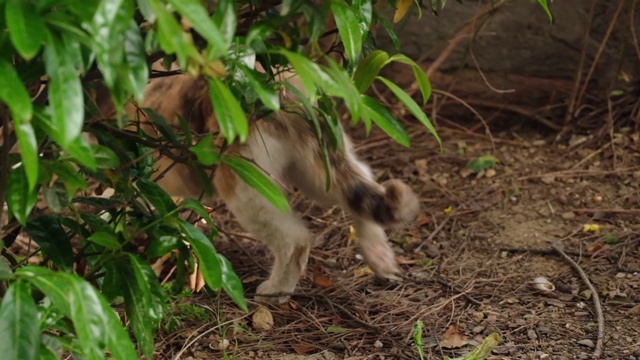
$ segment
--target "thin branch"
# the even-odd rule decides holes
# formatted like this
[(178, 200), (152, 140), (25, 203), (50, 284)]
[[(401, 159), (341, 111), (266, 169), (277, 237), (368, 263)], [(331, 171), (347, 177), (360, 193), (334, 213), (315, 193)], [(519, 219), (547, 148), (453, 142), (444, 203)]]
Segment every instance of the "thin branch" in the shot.
[(10, 142), (9, 139), (10, 135), (9, 126), (9, 119), (6, 106), (2, 106), (0, 109), (0, 126), (2, 126), (2, 147), (0, 150), (0, 221), (3, 219), (5, 199), (6, 195), (10, 168), (9, 163)]
[(580, 276), (582, 280), (591, 292), (598, 323), (598, 328), (596, 346), (593, 355), (593, 359), (598, 359), (602, 356), (603, 350), (604, 328), (604, 317), (602, 308), (597, 289), (595, 288), (582, 268), (571, 258), (556, 244), (552, 243), (551, 246), (554, 250), (568, 262)]

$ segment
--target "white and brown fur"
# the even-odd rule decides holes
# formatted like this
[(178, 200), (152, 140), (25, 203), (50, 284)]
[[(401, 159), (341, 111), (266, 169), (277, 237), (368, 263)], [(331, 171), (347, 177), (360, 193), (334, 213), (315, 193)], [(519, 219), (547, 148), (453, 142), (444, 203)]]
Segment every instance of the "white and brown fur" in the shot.
[[(383, 227), (414, 220), (420, 207), (417, 197), (405, 183), (399, 180), (390, 180), (379, 185), (374, 179), (369, 167), (357, 158), (349, 138), (344, 134), (344, 150), (330, 153), (331, 175), (330, 191), (326, 191), (326, 176), (321, 146), (309, 124), (297, 114), (282, 112), (273, 113), (266, 121), (261, 120), (251, 123), (248, 139), (245, 143), (235, 142), (226, 150), (252, 160), (265, 172), (279, 182), (296, 188), (318, 203), (329, 206), (338, 205), (351, 215), (362, 255), (375, 274), (381, 278), (395, 278), (399, 271), (394, 254), (389, 244)], [(273, 254), (274, 262), (269, 278), (258, 287), (257, 294), (292, 293), (305, 269), (314, 236), (293, 212), (283, 212), (274, 207), (269, 201), (245, 183), (226, 165), (220, 164), (216, 170), (213, 181), (217, 194), (234, 214), (242, 226), (264, 242)], [(193, 131), (203, 133), (219, 131), (218, 125), (209, 98), (207, 83), (203, 80), (183, 75), (152, 80), (145, 91), (144, 101), (140, 106), (151, 108), (166, 118), (169, 124), (178, 125), (178, 114), (189, 122)], [(193, 168), (180, 164), (168, 171), (158, 184), (173, 196), (198, 197), (203, 189)], [(174, 162), (164, 157), (156, 165), (159, 172)], [(295, 102), (294, 98), (283, 92), (280, 97), (284, 104)], [(297, 78), (293, 77), (287, 81), (300, 88)], [(279, 297), (280, 302), (286, 301), (287, 296)]]

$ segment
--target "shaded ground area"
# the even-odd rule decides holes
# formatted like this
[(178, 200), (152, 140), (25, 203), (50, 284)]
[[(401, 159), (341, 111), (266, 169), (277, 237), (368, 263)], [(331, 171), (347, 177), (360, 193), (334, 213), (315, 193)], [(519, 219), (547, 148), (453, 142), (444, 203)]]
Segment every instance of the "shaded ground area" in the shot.
[[(157, 359), (222, 359), (225, 354), (234, 359), (420, 359), (413, 339), (413, 325), (420, 319), (424, 324), (422, 342), (427, 360), (464, 355), (491, 333), (498, 333), (501, 341), (490, 359), (588, 359), (594, 351), (598, 329), (592, 293), (573, 267), (550, 247), (555, 242), (582, 267), (597, 291), (604, 314), (604, 359), (640, 359), (640, 248), (640, 139), (638, 133), (621, 134), (612, 141), (578, 135), (556, 145), (553, 134), (521, 126), (486, 135), (468, 131), (475, 124), (440, 127), (445, 152), (438, 154), (436, 142), (422, 128), (410, 127), (413, 148), (406, 150), (375, 130), (368, 138), (359, 130), (353, 131), (359, 154), (371, 164), (380, 180), (397, 177), (409, 182), (420, 196), (424, 212), (414, 224), (389, 234), (407, 279), (400, 284), (378, 284), (362, 262), (349, 229), (350, 221), (340, 209), (321, 209), (295, 196), (295, 206), (319, 237), (319, 244), (312, 252), (308, 271), (291, 302), (281, 306), (271, 306), (258, 317), (238, 311), (226, 297), (218, 298), (202, 294), (177, 302), (176, 313), (188, 306), (204, 310), (201, 319), (184, 319), (177, 328), (158, 334)], [(264, 247), (239, 228), (231, 216), (222, 209), (216, 212), (217, 220), (228, 232), (216, 246), (231, 260), (249, 296), (266, 276), (271, 261)], [(490, 170), (474, 175), (464, 171), (469, 160), (491, 153), (500, 161)], [(533, 279), (544, 276), (556, 289), (548, 293), (534, 288)], [(274, 325), (265, 324), (265, 314), (272, 314)], [(259, 307), (251, 303), (252, 312)]]

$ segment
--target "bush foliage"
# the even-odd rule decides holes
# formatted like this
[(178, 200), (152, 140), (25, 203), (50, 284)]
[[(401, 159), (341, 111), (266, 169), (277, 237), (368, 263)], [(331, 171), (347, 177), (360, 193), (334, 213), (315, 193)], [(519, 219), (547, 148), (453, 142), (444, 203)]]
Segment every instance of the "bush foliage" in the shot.
[[(207, 172), (221, 162), (228, 164), (238, 175), (283, 210), (289, 206), (286, 199), (275, 185), (247, 160), (218, 152), (213, 145), (219, 136), (229, 143), (246, 139), (250, 122), (282, 110), (277, 91), (288, 85), (277, 81), (274, 71), (258, 72), (256, 62), (266, 69), (294, 69), (309, 96), (298, 99), (310, 126), (319, 129), (322, 121), (332, 130), (332, 139), (322, 139), (326, 151), (337, 150), (339, 134), (337, 104), (344, 104), (354, 125), (362, 122), (368, 130), (374, 123), (400, 144), (410, 146), (408, 135), (391, 113), (366, 92), (375, 80), (388, 88), (415, 118), (438, 137), (421, 107), (430, 98), (430, 84), (424, 73), (410, 58), (376, 49), (370, 29), (379, 25), (398, 43), (391, 25), (379, 12), (390, 8), (396, 22), (422, 2), (406, 1), (320, 1), (82, 0), (0, 0), (0, 125), (2, 129), (0, 156), (0, 203), (6, 202), (8, 210), (0, 209), (1, 237), (8, 246), (23, 229), (39, 247), (39, 264), (28, 264), (34, 256), (15, 257), (4, 247), (0, 259), (1, 302), (0, 309), (0, 354), (7, 359), (59, 359), (65, 351), (86, 359), (103, 359), (107, 351), (115, 359), (152, 358), (155, 334), (165, 311), (166, 293), (149, 263), (170, 253), (177, 267), (171, 290), (178, 293), (194, 268), (194, 254), (209, 290), (225, 292), (241, 309), (247, 310), (242, 285), (227, 259), (215, 250), (216, 227), (205, 208), (194, 198), (177, 203), (154, 182), (152, 149), (196, 167), (208, 184)], [(154, 137), (130, 127), (122, 109), (130, 99), (140, 100), (149, 77), (174, 75), (178, 72), (203, 77), (208, 81), (214, 110), (220, 124), (221, 134), (194, 134), (173, 131), (159, 115), (144, 109), (162, 136)], [(390, 62), (400, 62), (412, 69), (422, 94), (420, 105), (390, 80), (378, 74)], [(117, 111), (113, 119), (101, 120), (94, 95), (99, 84), (106, 86)], [(328, 52), (339, 54), (343, 61), (336, 62), (325, 55), (319, 43), (332, 36), (336, 38)], [(181, 71), (150, 71), (150, 64), (161, 59), (165, 64), (178, 63)], [(121, 304), (138, 349), (112, 306)], [(91, 196), (93, 189), (114, 188), (114, 194), (108, 198)], [(192, 223), (194, 216), (207, 222), (211, 235), (206, 235)], [(431, 0), (432, 10), (438, 11), (447, 2)], [(327, 26), (329, 18), (335, 19), (335, 28)], [(95, 136), (97, 143), (90, 142), (85, 134)]]

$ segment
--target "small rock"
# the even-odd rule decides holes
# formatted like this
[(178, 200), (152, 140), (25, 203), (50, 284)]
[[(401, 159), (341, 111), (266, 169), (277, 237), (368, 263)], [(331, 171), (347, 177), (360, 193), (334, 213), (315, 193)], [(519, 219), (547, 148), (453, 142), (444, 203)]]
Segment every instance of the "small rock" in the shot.
[(374, 344), (374, 347), (379, 349), (380, 348), (384, 347), (383, 346), (383, 344), (380, 340), (376, 340)]
[(581, 345), (591, 348), (595, 348), (595, 345), (593, 341), (589, 339), (585, 339), (577, 342), (580, 346)]
[(564, 194), (559, 194), (558, 197), (558, 202), (563, 205), (569, 204), (568, 203), (569, 201), (566, 195)]
[(541, 181), (546, 184), (550, 184), (554, 182), (555, 182), (555, 176), (543, 176), (542, 178), (541, 176)]
[(595, 195), (597, 196), (594, 196), (593, 201), (594, 203), (598, 204), (602, 203), (603, 199), (603, 197), (599, 195)]
[(252, 318), (254, 328), (258, 330), (269, 330), (273, 328), (274, 322), (273, 317), (270, 311), (267, 308), (260, 306), (253, 315)]
[(482, 332), (483, 330), (484, 332), (485, 327), (483, 326), (475, 326), (472, 330), (472, 331), (474, 334), (478, 334)]
[(485, 315), (484, 314), (483, 312), (474, 312), (472, 315), (472, 319), (477, 323), (478, 323), (483, 320)]
[(491, 168), (489, 169), (487, 169), (485, 175), (486, 178), (491, 178), (495, 176), (497, 172), (496, 171), (495, 169)]
[(527, 335), (530, 340), (536, 340), (538, 337), (535, 331), (536, 330), (530, 329), (527, 331)]
[(566, 212), (561, 215), (563, 219), (567, 220), (571, 220), (575, 219), (576, 216), (574, 212)]

